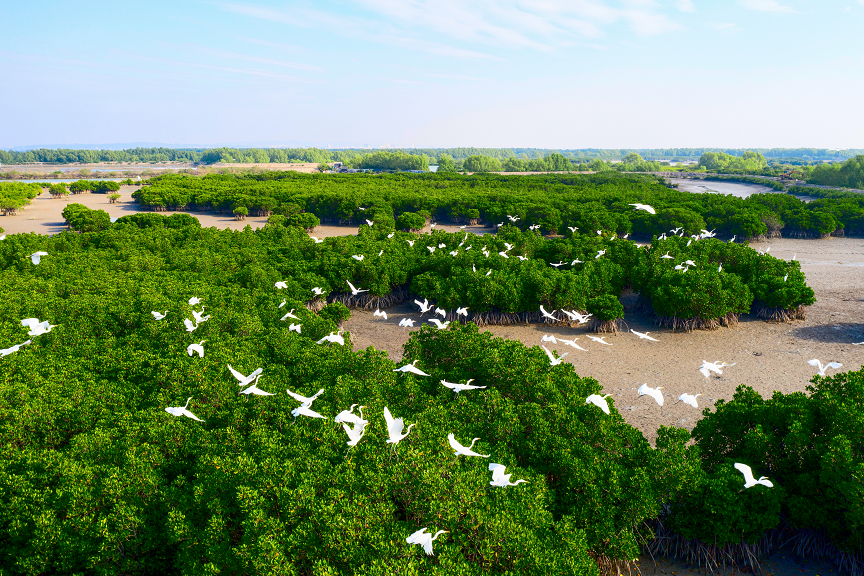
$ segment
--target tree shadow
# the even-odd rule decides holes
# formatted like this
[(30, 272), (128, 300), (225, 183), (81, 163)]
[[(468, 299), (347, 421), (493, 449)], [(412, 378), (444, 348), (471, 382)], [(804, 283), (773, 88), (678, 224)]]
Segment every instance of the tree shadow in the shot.
[(864, 341), (864, 323), (848, 323), (825, 324), (814, 326), (806, 326), (793, 329), (791, 333), (796, 338), (807, 340), (827, 343), (850, 344)]

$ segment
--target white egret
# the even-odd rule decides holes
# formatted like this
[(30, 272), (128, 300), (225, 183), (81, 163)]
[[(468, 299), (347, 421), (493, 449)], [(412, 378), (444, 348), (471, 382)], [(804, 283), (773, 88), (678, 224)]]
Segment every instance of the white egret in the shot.
[(688, 248), (691, 245), (692, 241), (692, 239), (688, 240), (688, 241), (686, 245)]
[(200, 303), (200, 299), (197, 297), (193, 297), (189, 299), (188, 302), (190, 306), (194, 306)]
[(392, 371), (407, 373), (408, 372), (418, 375), (423, 376), (431, 376), (418, 368), (417, 369), (416, 364), (418, 360), (414, 360), (414, 361), (399, 368)]
[(710, 362), (703, 360), (703, 362), (699, 369), (699, 370), (706, 378), (710, 377), (710, 372), (714, 372), (722, 376), (722, 368), (730, 366), (733, 366), (738, 363), (728, 364), (720, 361)]
[(310, 237), (314, 242), (316, 244), (321, 243), (325, 240), (319, 238), (310, 236)]
[(438, 223), (430, 223), (430, 230), (434, 228), (437, 224)]
[(435, 246), (426, 246), (427, 250), (429, 250), (430, 254), (433, 253), (434, 253), (435, 249), (436, 249)]
[(682, 227), (677, 227), (674, 229), (673, 229), (669, 231), (673, 234), (676, 234), (680, 232), (682, 229)]
[(680, 264), (674, 267), (675, 270), (680, 270), (683, 272), (681, 273), (686, 273), (688, 271), (689, 267), (686, 267)]
[(645, 339), (657, 342), (658, 340), (652, 337), (648, 336), (648, 332), (642, 333), (635, 331), (631, 329), (631, 333), (635, 334), (636, 335), (641, 339)]
[(21, 319), (22, 326), (29, 328), (28, 335), (33, 336), (41, 335), (49, 332), (57, 325), (51, 325), (48, 320), (41, 322), (36, 318)]
[(487, 276), (491, 275), (492, 271), (490, 268), (490, 271), (489, 269), (485, 275), (485, 276), (489, 277)]
[(550, 263), (550, 265), (557, 268), (565, 264), (563, 261), (559, 261), (558, 263)]
[(359, 261), (363, 261), (365, 257), (365, 255), (352, 255), (351, 257), (356, 260)]
[(326, 341), (327, 342), (335, 343), (341, 345), (345, 345), (344, 339), (341, 335), (336, 332), (332, 332), (315, 343), (320, 344)]
[(193, 343), (188, 346), (186, 350), (187, 354), (191, 357), (194, 353), (198, 353), (199, 358), (204, 358), (204, 353), (203, 344), (207, 340), (203, 340), (198, 343)]
[(446, 244), (442, 243), (441, 242), (438, 246), (439, 249), (443, 249), (446, 248)]
[(374, 317), (381, 317), (386, 320), (387, 320), (387, 313), (383, 311), (380, 311), (380, 309), (376, 309), (376, 311), (372, 313)]
[(390, 233), (387, 235), (387, 239), (391, 239), (395, 234), (396, 233)]
[(570, 346), (576, 349), (584, 351), (588, 351), (587, 350), (576, 344), (575, 341), (579, 338), (574, 338), (573, 340), (569, 340), (563, 339), (559, 337), (558, 339), (557, 337), (557, 343), (558, 343)]
[(373, 221), (366, 219), (365, 220), (368, 226), (373, 226)]
[(745, 482), (744, 488), (746, 489), (754, 486), (760, 484), (769, 488), (773, 488), (773, 483), (764, 476), (760, 477), (757, 481), (754, 476), (751, 467), (742, 463), (735, 463), (734, 467), (743, 474)]
[(699, 393), (693, 395), (684, 393), (678, 397), (678, 400), (695, 408), (698, 408), (698, 406), (696, 398), (703, 394)]
[[(286, 393), (297, 401), (308, 406), (312, 404), (324, 391), (322, 387), (313, 396), (307, 397), (301, 395), (286, 389)], [(353, 405), (352, 408), (353, 411)]]
[(339, 423), (350, 423), (357, 424), (361, 422), (368, 422), (363, 418), (362, 409), (366, 406), (359, 406), (359, 411), (360, 416), (353, 414), (353, 409), (359, 405), (353, 403), (349, 409), (350, 410), (343, 410), (334, 418), (334, 422)]
[(637, 389), (640, 396), (647, 395), (651, 396), (657, 403), (658, 405), (662, 407), (664, 403), (664, 399), (663, 394), (659, 391), (663, 388), (660, 386), (653, 388), (649, 387), (646, 382)]
[(601, 337), (597, 337), (592, 335), (586, 335), (587, 337), (593, 341), (606, 345), (613, 345), (610, 343), (605, 342), (605, 336)]
[(419, 301), (415, 299), (414, 302), (416, 304), (420, 307), (420, 311), (422, 315), (432, 309), (432, 306), (428, 303), (428, 299), (424, 298), (424, 300), (422, 303)]
[(407, 240), (406, 238), (406, 242), (410, 245), (408, 246), (413, 247), (415, 240)]
[(31, 260), (34, 265), (38, 265), (40, 263), (42, 255), (47, 257), (48, 253), (43, 251), (39, 251), (30, 255)]
[(409, 318), (403, 318), (399, 323), (400, 328), (401, 327), (413, 327), (414, 325), (414, 320)]
[(501, 251), (497, 253), (499, 255), (506, 259), (509, 259), (509, 257), (506, 252), (507, 251)]
[(668, 250), (667, 253), (661, 256), (660, 258), (663, 259), (673, 259), (673, 257), (669, 255), (669, 254)]
[(346, 444), (350, 447), (355, 447), (365, 434), (366, 429), (369, 424), (367, 420), (363, 420), (356, 423), (352, 426), (347, 423), (342, 424), (344, 430), (350, 439)]
[(193, 321), (187, 318), (188, 319), (184, 319), (184, 323), (187, 332), (193, 332), (196, 328), (197, 330), (197, 324), (193, 323)]
[(436, 307), (434, 311), (434, 314), (440, 315), (442, 318), (446, 318), (446, 311), (440, 308), (441, 307)]
[(246, 376), (236, 370), (229, 364), (227, 366), (229, 370), (232, 374), (238, 381), (240, 387), (245, 386), (251, 383), (263, 372), (263, 368), (260, 367), (253, 371), (250, 375)]
[(320, 296), (324, 294), (323, 289), (319, 287), (313, 287), (312, 290), (313, 294), (317, 296)]
[(628, 205), (634, 206), (635, 211), (636, 210), (643, 210), (648, 212), (652, 214), (656, 214), (656, 213), (655, 209), (651, 206), (646, 204), (632, 203)]
[(817, 359), (812, 359), (807, 362), (810, 366), (818, 367), (818, 376), (825, 376), (825, 370), (831, 368), (836, 369), (842, 367), (842, 364), (835, 362), (829, 362), (824, 365)]
[(550, 342), (554, 344), (557, 343), (557, 339), (554, 335), (550, 335), (544, 334), (541, 338), (541, 342)]
[(15, 345), (4, 349), (0, 349), (0, 358), (18, 351), (21, 346), (29, 345), (32, 341), (28, 339), (28, 340), (20, 344)]
[(555, 310), (553, 310), (552, 313), (547, 312), (544, 307), (541, 303), (540, 307), (540, 311), (543, 317), (555, 321), (557, 321), (557, 319), (554, 315)]
[(696, 264), (694, 261), (687, 259), (684, 263), (691, 267), (696, 266)]
[(275, 283), (274, 287), (277, 289), (287, 289), (288, 287), (285, 281), (279, 281)]
[(552, 352), (547, 349), (546, 347), (541, 345), (541, 347), (547, 355), (550, 361), (550, 366), (556, 366), (562, 362), (564, 357), (570, 353), (566, 353), (557, 358), (555, 358)]
[(382, 248), (379, 252), (378, 257), (382, 256), (384, 251)]
[(457, 307), (456, 313), (457, 315), (461, 315), (467, 318), (468, 314), (467, 312), (468, 308), (469, 307)]
[(529, 230), (535, 230), (540, 229), (541, 226), (539, 225), (534, 224), (529, 226)]
[(527, 256), (517, 255), (517, 258), (521, 261), (525, 261), (529, 258), (525, 257)]
[(439, 319), (435, 318), (433, 318), (428, 320), (428, 322), (435, 324), (438, 329), (440, 330), (447, 329), (447, 326), (448, 328), (450, 322), (448, 321), (442, 323)]
[(199, 311), (192, 310), (192, 314), (196, 324), (199, 324), (206, 321), (212, 317), (210, 315), (204, 316), (203, 314), (204, 308), (202, 305), (202, 309), (199, 313)]
[(291, 413), (295, 420), (299, 416), (305, 416), (315, 418), (319, 418), (323, 419), (326, 417), (319, 413), (314, 411), (306, 404), (301, 404), (300, 406), (292, 410)]
[(387, 443), (397, 444), (409, 434), (412, 427), (417, 423), (409, 425), (406, 430), (405, 427), (403, 418), (394, 418), (386, 405), (384, 408), (384, 415), (387, 427), (389, 438), (386, 442)]
[(507, 215), (507, 218), (513, 223), (514, 223), (522, 218), (515, 216)]
[(730, 240), (729, 242), (732, 243), (734, 243), (737, 236), (738, 235), (733, 235), (733, 236)]
[(191, 397), (189, 397), (185, 406), (181, 407), (166, 407), (165, 411), (175, 416), (186, 416), (193, 419), (197, 421), (204, 422), (187, 409), (190, 401), (191, 401)]
[(157, 321), (160, 320), (164, 319), (166, 316), (168, 311), (166, 309), (165, 313), (160, 313), (156, 311), (152, 311), (151, 313)]
[(572, 232), (570, 233), (576, 233), (574, 232), (580, 228), (577, 227), (572, 227), (568, 226), (567, 228)]
[(478, 389), (484, 389), (488, 386), (483, 386), (469, 385), (475, 379), (470, 379), (464, 384), (447, 382), (447, 381), (442, 379), (440, 382), (442, 385), (452, 390), (457, 395), (462, 391)]
[(598, 250), (598, 252), (596, 256), (595, 255), (595, 259), (598, 259), (606, 253), (606, 251), (604, 250)]
[(273, 393), (269, 393), (257, 387), (257, 383), (260, 376), (259, 374), (255, 379), (255, 383), (240, 392), (240, 394), (244, 394), (249, 395), (249, 394), (260, 395), (274, 395)]
[(449, 532), (444, 530), (440, 530), (433, 535), (426, 532), (426, 528), (424, 527), (409, 536), (405, 541), (409, 544), (417, 544), (423, 546), (424, 550), (427, 555), (433, 555), (433, 547), (432, 542), (440, 535)]
[(449, 445), (455, 450), (455, 456), (463, 455), (466, 456), (473, 456), (486, 458), (490, 457), (490, 454), (484, 455), (479, 454), (470, 449), (479, 438), (474, 438), (468, 447), (461, 445), (455, 438), (454, 434), (450, 433), (448, 436)]
[(472, 262), (472, 272), (476, 273), (476, 268), (474, 264)]
[(607, 397), (611, 396), (611, 394), (607, 394), (602, 396), (595, 394), (591, 394), (586, 399), (586, 404), (590, 403), (595, 405), (605, 412), (608, 416), (610, 413), (608, 403), (606, 400)]
[(296, 333), (301, 334), (302, 325), (300, 324), (291, 323), (289, 326), (289, 331), (295, 331)]
[(454, 251), (450, 251), (449, 254), (454, 257), (458, 254), (458, 251), (456, 250), (452, 250)]
[(600, 229), (596, 230), (597, 235), (602, 235), (602, 230), (598, 230)]
[(295, 309), (293, 308), (283, 316), (283, 317), (279, 320), (284, 321), (288, 318), (296, 319), (299, 320), (299, 318), (295, 315), (293, 313)]
[(719, 274), (722, 270), (722, 263), (720, 263), (719, 267), (718, 265), (718, 270), (717, 270)]
[(370, 291), (367, 289), (359, 289), (354, 286), (351, 282), (346, 280), (346, 282), (348, 285), (352, 293), (352, 296), (356, 296), (360, 294), (361, 293)]
[(488, 258), (489, 256), (489, 251), (485, 249), (481, 251), (484, 255), (484, 257)]
[(505, 474), (506, 466), (495, 463), (490, 463), (488, 467), (491, 472), (492, 470), (492, 481), (490, 481), (490, 486), (501, 487), (514, 486), (520, 483), (526, 483), (529, 481), (522, 479), (517, 480), (514, 482), (510, 482), (511, 474)]

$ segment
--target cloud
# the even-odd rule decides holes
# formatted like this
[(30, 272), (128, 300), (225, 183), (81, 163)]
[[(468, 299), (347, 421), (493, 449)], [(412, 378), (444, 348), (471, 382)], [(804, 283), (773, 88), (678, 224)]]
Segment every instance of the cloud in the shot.
[(738, 0), (739, 4), (746, 8), (757, 11), (777, 13), (791, 13), (796, 12), (793, 8), (779, 3), (777, 0)]
[(680, 11), (685, 12), (691, 13), (696, 11), (696, 8), (692, 1), (693, 0), (676, 0), (676, 6)]

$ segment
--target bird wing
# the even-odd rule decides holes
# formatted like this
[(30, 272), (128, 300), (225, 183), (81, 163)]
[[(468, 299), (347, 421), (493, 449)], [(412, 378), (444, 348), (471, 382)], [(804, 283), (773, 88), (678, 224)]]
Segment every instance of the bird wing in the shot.
[(406, 540), (407, 543), (412, 544), (418, 543), (422, 540), (422, 536), (424, 536), (426, 531), (426, 527), (425, 527), (411, 534)]
[(433, 545), (431, 535), (427, 534), (425, 539), (423, 542), (423, 546), (424, 550), (427, 555), (433, 555)]
[(808, 361), (808, 364), (812, 366), (817, 367), (821, 370), (822, 366), (821, 362), (817, 359), (812, 359)]
[(541, 347), (549, 358), (550, 362), (554, 362), (557, 360), (554, 356), (551, 351), (546, 348), (546, 347), (541, 345)]
[(388, 407), (384, 406), (384, 415), (386, 423), (387, 429), (391, 436), (394, 435), (393, 430), (395, 421)]
[(351, 282), (346, 280), (346, 281), (352, 292), (356, 292), (357, 289), (354, 286)]
[(830, 362), (825, 365), (825, 368), (832, 368), (836, 369), (842, 367), (842, 364), (835, 362)]
[(709, 378), (710, 376), (710, 370), (704, 366), (703, 366), (699, 368), (699, 370), (703, 375), (704, 377)]
[(25, 327), (32, 328), (33, 324), (34, 325), (40, 324), (38, 318), (27, 318), (29, 319), (25, 319), (21, 320), (21, 325)]
[(751, 467), (745, 464), (741, 463), (735, 463), (734, 466), (737, 470), (743, 474), (745, 479), (745, 484), (750, 484), (756, 481), (752, 473)]
[(465, 447), (460, 444), (455, 438), (454, 434), (450, 433), (448, 436), (448, 441), (451, 447), (457, 452), (461, 452), (465, 450)]
[(504, 476), (505, 471), (506, 467), (503, 465), (495, 463), (490, 463), (488, 467), (491, 472), (492, 470), (492, 482), (499, 482)]
[(204, 421), (199, 418), (192, 413), (187, 409), (183, 408), (185, 409), (182, 409), (184, 415), (197, 421), (204, 422)]

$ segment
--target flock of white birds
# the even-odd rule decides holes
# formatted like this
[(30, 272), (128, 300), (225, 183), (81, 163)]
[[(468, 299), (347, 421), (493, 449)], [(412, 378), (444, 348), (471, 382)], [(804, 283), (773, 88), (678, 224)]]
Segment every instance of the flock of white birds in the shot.
[[(363, 406), (354, 405), (335, 416), (334, 422), (342, 425), (348, 439), (349, 450), (361, 441), (370, 422), (363, 417)], [(238, 393), (247, 395), (270, 396), (275, 395), (256, 386), (264, 370), (260, 367), (246, 376), (228, 365), (228, 369), (243, 389)], [(383, 411), (388, 434), (387, 443), (395, 445), (408, 436), (415, 423), (406, 428), (402, 418), (394, 418), (386, 405)], [(286, 389), (287, 394), (301, 404), (290, 412), (295, 419), (301, 416), (312, 418), (327, 419), (324, 415), (312, 410), (312, 403), (325, 391), (321, 389), (309, 398)], [(428, 556), (433, 554), (433, 540), (448, 531), (440, 530), (433, 535), (424, 527), (405, 538), (407, 543), (421, 545)], [(487, 466), (492, 473), (491, 486), (504, 488), (528, 481), (521, 479), (511, 482), (503, 464), (491, 463)], [(489, 454), (483, 455), (471, 450), (479, 438), (473, 438), (470, 445), (464, 447), (451, 432), (447, 439), (456, 456), (489, 458)], [(28, 318), (21, 321), (30, 336), (38, 336), (49, 332), (56, 326), (36, 318)], [(770, 488), (774, 485), (765, 477), (755, 479), (749, 466), (735, 462), (734, 467), (744, 475), (745, 489), (759, 484)], [(192, 318), (183, 320), (187, 332), (194, 332), (200, 324), (210, 319), (202, 304), (200, 310), (191, 309)], [(639, 396), (651, 396), (662, 409), (665, 401), (660, 386), (653, 388), (646, 383), (637, 389)], [(722, 374), (722, 369), (734, 365), (719, 361), (709, 362), (704, 360), (698, 370), (707, 378), (713, 373)], [(442, 379), (439, 383), (456, 394), (487, 387), (471, 385), (473, 378), (464, 383), (452, 383)], [(200, 422), (204, 422), (188, 409), (192, 396), (183, 407), (168, 407), (164, 410), (175, 417), (187, 417)], [(610, 410), (606, 398), (612, 394), (599, 395), (593, 394), (586, 398), (586, 404), (595, 405), (609, 416)], [(448, 313), (425, 300), (415, 300), (422, 315), (430, 311), (446, 320)], [(561, 343), (577, 350), (588, 351), (575, 343), (578, 338), (570, 340), (544, 334), (540, 342)], [(561, 310), (567, 321), (585, 324), (591, 315), (573, 311)], [(417, 368), (416, 360), (393, 371), (428, 377), (430, 375)], [(826, 369), (842, 367), (836, 362), (822, 363), (815, 358), (807, 363), (818, 368), (818, 374), (824, 377)], [(203, 359), (205, 340), (188, 344), (186, 352), (190, 357), (196, 354)], [(337, 332), (333, 332), (316, 342), (344, 345), (344, 338)], [(697, 397), (702, 393), (693, 394), (683, 393), (677, 400), (698, 409)], [(541, 345), (553, 367), (560, 364), (569, 352), (557, 357), (552, 351)], [(12, 354), (33, 341), (29, 339), (22, 343), (0, 350), (0, 357)], [(540, 312), (544, 321), (560, 322), (554, 311), (548, 312), (541, 304)], [(38, 266), (47, 252), (38, 251), (29, 256), (33, 264)], [(433, 318), (428, 321), (440, 329), (446, 329), (450, 322)], [(368, 292), (346, 281), (353, 297)], [(631, 204), (635, 209), (657, 214), (652, 206), (641, 204)], [(713, 237), (713, 231), (702, 230), (702, 234), (693, 236), (690, 241)], [(674, 268), (684, 272), (696, 263), (688, 260)], [(398, 322), (401, 327), (414, 327), (414, 319), (404, 318)], [(156, 322), (166, 318), (168, 312), (151, 311)], [(642, 340), (659, 341), (645, 333), (631, 331)], [(468, 317), (468, 307), (458, 307), (455, 316)], [(609, 346), (603, 337), (587, 335), (594, 342)], [(468, 233), (451, 255), (456, 256), (469, 237)], [(506, 259), (513, 246), (505, 243), (506, 250), (497, 253)], [(313, 296), (324, 296), (324, 289), (315, 286), (312, 290)], [(301, 333), (301, 324), (291, 322), (289, 330)], [(293, 309), (281, 318), (299, 320)], [(190, 308), (200, 304), (200, 298), (192, 297), (188, 302)], [(377, 309), (373, 315), (387, 320), (387, 313)], [(288, 284), (283, 281), (275, 283), (275, 289), (286, 289)], [(481, 250), (487, 258), (490, 253), (484, 244)], [(508, 219), (514, 223), (521, 218), (508, 215)], [(365, 255), (352, 255), (355, 260), (362, 261)], [(606, 253), (600, 249), (594, 258), (599, 258)], [(679, 227), (670, 233), (684, 235)], [(430, 254), (436, 250), (435, 246), (427, 246)], [(565, 262), (549, 263), (557, 268)], [(437, 249), (447, 249), (442, 242)], [(415, 240), (406, 240), (412, 247)], [(323, 240), (312, 238), (317, 244)], [(472, 244), (463, 249), (470, 251)], [(582, 263), (577, 259), (570, 264)], [(673, 258), (667, 254), (660, 258)], [(571, 227), (572, 233), (579, 228)], [(353, 413), (357, 407), (359, 415)], [(279, 308), (285, 305), (284, 299)]]

